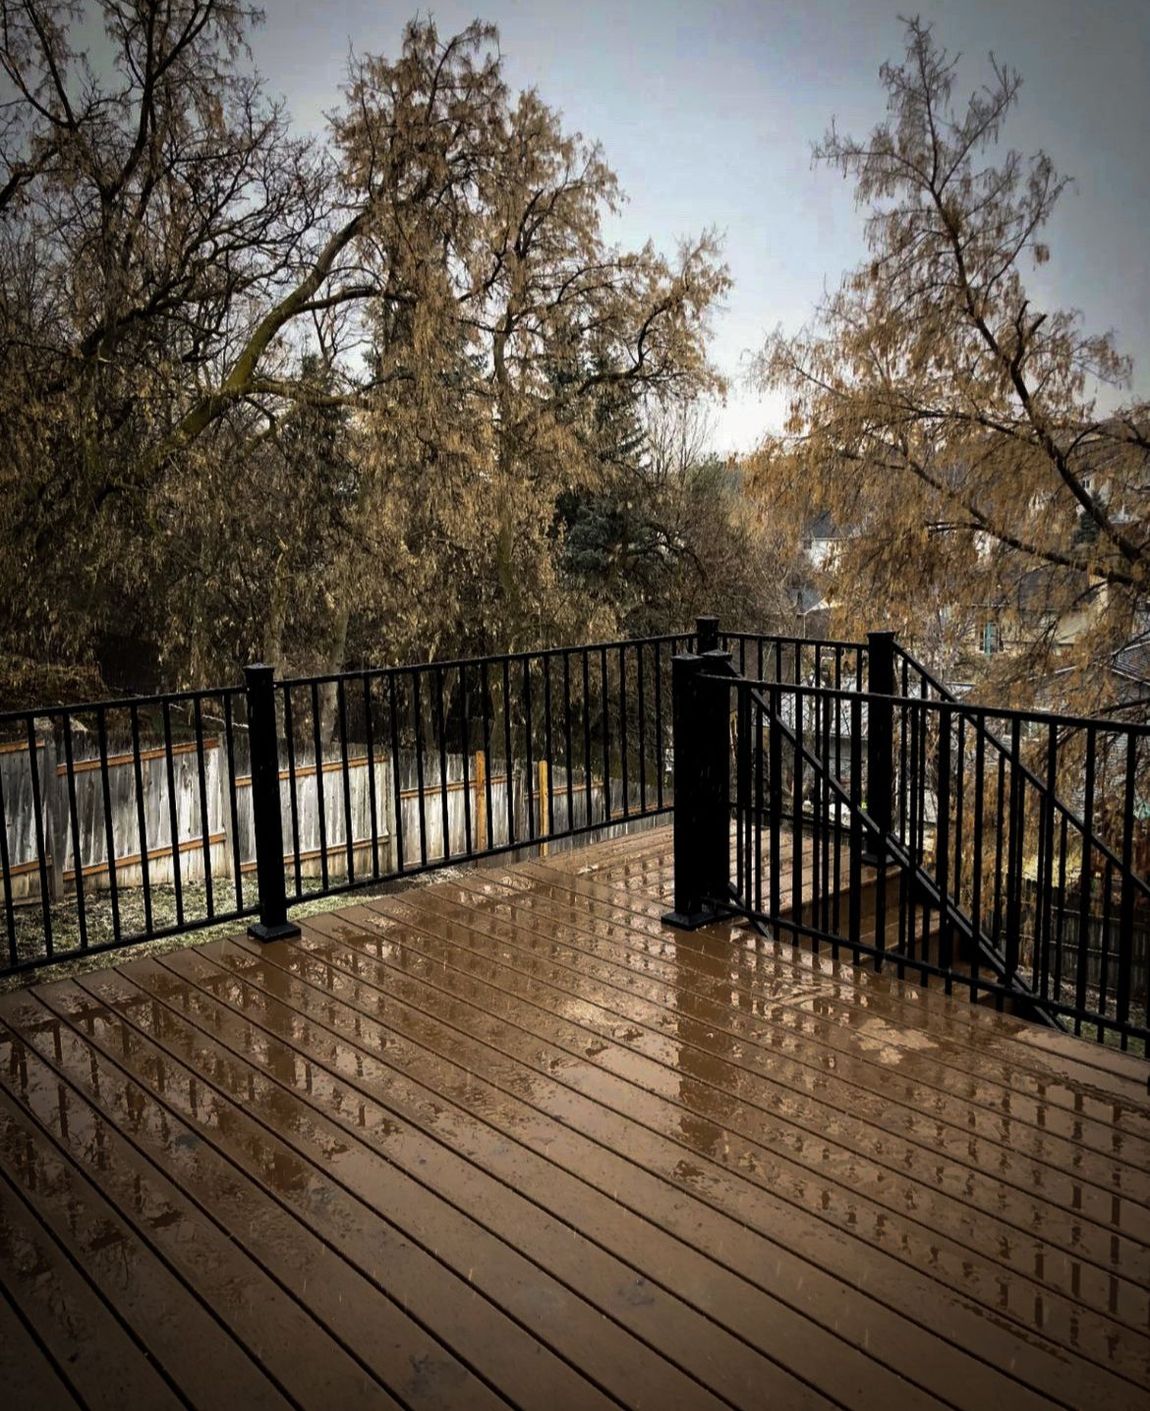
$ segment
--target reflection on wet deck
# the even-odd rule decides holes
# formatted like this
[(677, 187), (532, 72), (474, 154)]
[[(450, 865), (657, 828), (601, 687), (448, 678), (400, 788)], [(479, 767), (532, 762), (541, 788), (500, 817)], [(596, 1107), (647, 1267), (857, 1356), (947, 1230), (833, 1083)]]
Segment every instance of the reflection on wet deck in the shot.
[(0, 1367), (16, 1406), (167, 1407), (713, 1407), (1135, 1407), (1150, 1387), (1150, 1112), (1145, 1063), (725, 926), (687, 935), (660, 926), (670, 887), (670, 834), (663, 829), (499, 871), (483, 870), (309, 920), (296, 943), (219, 942), (6, 996), (0, 1010)]

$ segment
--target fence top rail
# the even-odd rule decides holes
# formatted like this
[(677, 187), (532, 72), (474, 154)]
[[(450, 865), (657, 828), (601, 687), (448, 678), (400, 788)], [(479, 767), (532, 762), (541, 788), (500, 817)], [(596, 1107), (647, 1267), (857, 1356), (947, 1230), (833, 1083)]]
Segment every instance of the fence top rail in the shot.
[(1044, 711), (1028, 711), (969, 702), (952, 698), (937, 700), (915, 696), (889, 695), (848, 689), (703, 672), (700, 679), (720, 685), (759, 692), (773, 692), (845, 701), (860, 701), (864, 704), (879, 703), (919, 709), (940, 714), (948, 713), (975, 719), (982, 725), (987, 720), (1017, 721), (1021, 724), (1051, 725), (1068, 729), (1132, 735), (1141, 738), (1150, 737), (1150, 722), (1121, 721), (1102, 717), (1076, 716)]
[(432, 660), (427, 662), (363, 668), (352, 671), (311, 676), (299, 676), (277, 679), (276, 687), (294, 687), (337, 684), (341, 681), (360, 681), (392, 675), (409, 675), (432, 671), (446, 671), (542, 659), (660, 645), (672, 645), (691, 641), (696, 635), (693, 629), (681, 632), (534, 649), (472, 657)]
[(720, 631), (720, 640), (779, 643), (785, 645), (797, 645), (839, 650), (867, 652), (869, 648), (868, 642), (863, 642), (823, 638), (815, 638), (790, 635), (739, 631), (729, 631), (724, 629)]
[(40, 706), (12, 711), (0, 712), (0, 729), (13, 724), (25, 725), (30, 721), (52, 717), (126, 710), (131, 711), (156, 706), (188, 704), (243, 696), (245, 688), (241, 685), (208, 687), (160, 693)]

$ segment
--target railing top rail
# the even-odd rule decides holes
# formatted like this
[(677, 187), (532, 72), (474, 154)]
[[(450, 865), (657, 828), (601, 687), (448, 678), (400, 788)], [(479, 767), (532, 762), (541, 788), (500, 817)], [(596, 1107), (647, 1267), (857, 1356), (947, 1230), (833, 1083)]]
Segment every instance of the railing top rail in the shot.
[(452, 670), (492, 663), (527, 661), (548, 657), (552, 658), (579, 653), (592, 653), (689, 641), (695, 635), (692, 629), (679, 632), (532, 649), (462, 658), (435, 659), (424, 662), (361, 668), (343, 673), (277, 678), (277, 686), (323, 685), (336, 683), (340, 680), (358, 680), (379, 676), (411, 674), (431, 670)]
[[(559, 657), (580, 652), (596, 652), (654, 645), (666, 645), (690, 640), (694, 634), (692, 629), (681, 632), (526, 650), (482, 656), (436, 660), (426, 662), (362, 668), (350, 671), (308, 676), (276, 677), (276, 686), (324, 685), (391, 674), (406, 674), (435, 669), (447, 670), (506, 661), (532, 660), (544, 657)], [(25, 722), (33, 718), (102, 711), (125, 710), (208, 700), (225, 696), (242, 696), (247, 688), (241, 683), (30, 707), (0, 712), (0, 726)]]
[(31, 719), (74, 714), (136, 709), (167, 704), (193, 703), (197, 700), (204, 701), (229, 696), (242, 696), (245, 689), (241, 683), (235, 685), (188, 689), (179, 691), (30, 707), (17, 710), (0, 712), (0, 728), (8, 724), (27, 721)]
[[(1150, 722), (1124, 721), (1101, 717), (1074, 716), (1044, 711), (1029, 711), (969, 702), (953, 697), (938, 701), (916, 696), (888, 695), (849, 689), (703, 672), (702, 679), (732, 687), (783, 691), (788, 693), (841, 699), (845, 701), (859, 699), (864, 703), (874, 702), (913, 707), (939, 713), (950, 712), (978, 718), (980, 722), (991, 719), (1060, 726), (1072, 729), (1131, 734), (1141, 738), (1150, 736)], [(1005, 742), (999, 742), (1003, 748), (1009, 750)]]
[(836, 639), (806, 637), (794, 635), (722, 630), (720, 634), (720, 639), (774, 642), (790, 645), (800, 645), (825, 648), (833, 650), (867, 651), (870, 646), (867, 642), (852, 641)]

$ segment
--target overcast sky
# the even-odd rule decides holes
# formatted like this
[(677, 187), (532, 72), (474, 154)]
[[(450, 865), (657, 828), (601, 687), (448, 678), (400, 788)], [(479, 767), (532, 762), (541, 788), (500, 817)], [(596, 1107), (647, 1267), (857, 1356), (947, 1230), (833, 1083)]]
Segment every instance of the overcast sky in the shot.
[[(508, 78), (514, 87), (535, 86), (571, 127), (602, 142), (630, 200), (612, 235), (631, 243), (650, 238), (670, 253), (678, 238), (712, 225), (721, 233), (735, 286), (715, 324), (714, 359), (734, 384), (717, 426), (722, 449), (746, 449), (778, 419), (778, 408), (741, 384), (747, 356), (776, 324), (793, 331), (808, 320), (825, 284), (833, 286), (862, 256), (861, 223), (849, 184), (827, 168), (812, 169), (809, 150), (834, 115), (844, 131), (862, 133), (882, 117), (885, 96), (877, 81), (879, 64), (902, 53), (901, 11), (932, 19), (939, 42), (965, 55), (963, 73), (979, 82), (989, 50), (1021, 72), (1025, 83), (1006, 138), (1026, 154), (1042, 147), (1073, 181), (1049, 230), (1053, 258), (1029, 284), (1040, 301), (1081, 309), (1090, 330), (1114, 329), (1120, 347), (1135, 357), (1135, 391), (1150, 397), (1150, 0), (886, 0), (490, 0), (430, 7), (442, 33), (454, 33), (478, 15), (499, 25)], [(411, 8), (387, 0), (264, 0), (267, 21), (253, 36), (253, 54), (272, 91), (283, 94), (298, 125), (319, 131), (336, 100), (349, 49), (394, 55)]]

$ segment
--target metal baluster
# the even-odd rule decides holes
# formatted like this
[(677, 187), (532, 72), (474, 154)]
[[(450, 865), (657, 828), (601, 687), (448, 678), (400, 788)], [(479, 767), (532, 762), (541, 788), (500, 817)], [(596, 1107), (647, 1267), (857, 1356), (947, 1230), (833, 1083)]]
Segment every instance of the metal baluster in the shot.
[(938, 785), (936, 805), (936, 880), (939, 893), (938, 923), (939, 931), (938, 962), (943, 974), (945, 992), (951, 995), (953, 978), (953, 935), (950, 911), (949, 874), (951, 769), (951, 713), (948, 705), (942, 705), (938, 713)]
[(470, 857), (476, 850), (473, 833), (470, 767), (471, 739), (470, 706), (465, 663), (460, 662), (457, 673), (460, 696), (462, 741), (461, 745), (462, 767), (464, 831), (465, 853)]
[(957, 732), (955, 755), (955, 791), (952, 895), (958, 908), (962, 907), (963, 891), (963, 845), (965, 833), (965, 718), (959, 711), (955, 717)]
[[(919, 727), (921, 732), (919, 789), (918, 794), (918, 834), (920, 849), (919, 865), (925, 869), (926, 839), (926, 807), (928, 791), (930, 716), (926, 708), (920, 705), (918, 709)], [(921, 899), (921, 915), (922, 925), (919, 955), (922, 962), (928, 962), (930, 953), (930, 920), (931, 906), (929, 896), (924, 892)], [(920, 702), (925, 700), (926, 690), (925, 682), (920, 679), (920, 693), (918, 698)], [(924, 971), (923, 978), (924, 984), (929, 983), (928, 974)]]
[(494, 848), (494, 820), (491, 743), (491, 731), (493, 720), (494, 706), (490, 693), (490, 685), (487, 662), (481, 663), (481, 690), (483, 701), (483, 737), (485, 762), (484, 777), (486, 826), (487, 838), (486, 846), (490, 850)]
[(1041, 808), (1040, 861), (1038, 872), (1040, 890), (1036, 907), (1035, 945), (1041, 948), (1041, 977), (1040, 992), (1044, 998), (1051, 998), (1050, 951), (1052, 914), (1053, 866), (1055, 847), (1055, 825), (1054, 804), (1057, 781), (1056, 772), (1057, 750), (1057, 723), (1051, 720), (1047, 733), (1047, 769)]
[(644, 643), (639, 643), (637, 647), (637, 669), (636, 678), (638, 755), (640, 814), (645, 815), (648, 811), (646, 757), (646, 727), (645, 714), (646, 708), (644, 683)]
[[(908, 753), (908, 733), (911, 723), (909, 709), (904, 707), (901, 713), (899, 755), (900, 765), (898, 783), (899, 837), (901, 841), (908, 842), (912, 831), (910, 824), (909, 811), (910, 804), (909, 799), (910, 779), (907, 767)], [(904, 656), (902, 662), (901, 697), (904, 701), (909, 699), (909, 663)]]
[[(26, 736), (28, 745), (37, 858), (41, 897), (41, 908), (44, 926), (45, 954), (50, 959), (54, 953), (54, 933), (51, 909), (51, 889), (48, 876), (44, 826), (43, 799), (40, 781), (34, 717), (29, 715), (26, 721)], [(83, 901), (82, 871), (77, 860), (77, 889), (78, 921), (82, 946), (86, 946), (85, 919)], [(76, 836), (74, 804), (74, 783), (70, 766), (68, 772), (70, 801), (73, 805), (73, 838)], [(65, 714), (62, 719), (66, 749), (71, 750), (70, 726), (69, 717)], [(61, 836), (62, 830), (58, 830), (57, 836)]]
[[(832, 862), (833, 875), (830, 929), (838, 936), (840, 932), (841, 918), (842, 862), (842, 804), (836, 793), (833, 797), (833, 812), (832, 828), (834, 843)], [(843, 699), (840, 693), (842, 688), (842, 653), (836, 650), (834, 661), (834, 726), (835, 732), (834, 755), (834, 776), (837, 783), (842, 784), (842, 769)]]
[(1069, 826), (1069, 816), (1064, 812), (1061, 817), (1059, 832), (1059, 876), (1058, 893), (1059, 899), (1055, 961), (1054, 996), (1060, 1006), (1063, 1002), (1063, 973), (1065, 957), (1065, 930), (1068, 911), (1067, 904), (1067, 861)]
[[(1106, 857), (1103, 870), (1102, 907), (1100, 930), (1099, 987), (1097, 1009), (1098, 1014), (1103, 1017), (1107, 1015), (1110, 972), (1110, 935), (1112, 916), (1111, 896), (1113, 885), (1113, 865), (1110, 859)], [(1105, 1042), (1105, 1027), (1099, 1027), (1098, 1039)], [(1083, 940), (1085, 947), (1089, 949), (1089, 930)]]
[[(240, 847), (236, 769), (234, 743), (234, 717), (232, 692), (228, 691), (223, 696), (224, 711), (225, 749), (228, 783), (228, 802), (230, 817), (233, 881), (236, 911), (241, 913), (244, 909), (242, 875), (242, 864)], [(138, 761), (138, 739), (134, 743)], [(145, 888), (147, 875), (145, 870)], [(152, 926), (149, 920), (148, 929)]]
[[(72, 839), (73, 874), (77, 906), (77, 916), (81, 950), (88, 949), (87, 914), (83, 864), (75, 778), (75, 766), (71, 716), (65, 713), (63, 720), (66, 778)], [(42, 823), (42, 809), (39, 793), (38, 769), (33, 747), (32, 756), (34, 807), (38, 823), (37, 850), (43, 856)], [(43, 881), (45, 906), (47, 912), (47, 883), (45, 875)], [(183, 924), (182, 910), (177, 920)], [(169, 740), (169, 762), (171, 757)], [(33, 727), (29, 722), (30, 733)]]
[(569, 650), (564, 650), (562, 655), (564, 684), (564, 758), (566, 779), (567, 831), (573, 833), (575, 829), (574, 796), (574, 767), (572, 745), (572, 721), (570, 655)]
[(516, 839), (514, 812), (514, 779), (509, 664), (506, 656), (502, 663), (503, 709), (506, 763), (505, 767), (506, 783), (506, 808), (508, 828), (508, 844), (514, 843)]
[[(854, 964), (859, 964), (861, 933), (861, 882), (863, 846), (862, 830), (856, 823), (850, 829), (850, 885), (848, 903), (848, 931)], [(861, 715), (862, 703), (860, 694), (856, 692), (850, 701), (851, 735), (856, 751), (861, 741)], [(850, 793), (852, 815), (856, 820), (861, 806), (861, 770), (856, 766), (851, 770)]]
[(628, 723), (626, 677), (626, 664), (625, 645), (621, 643), (618, 650), (619, 665), (620, 744), (622, 797), (622, 812), (624, 819), (629, 818), (629, 802), (628, 793), (629, 785), (628, 762)]
[(292, 837), (292, 859), (295, 887), (294, 899), (298, 900), (303, 895), (301, 843), (295, 743), (295, 731), (292, 702), (292, 687), (285, 682), (282, 687), (284, 703), (284, 728), (288, 767), (289, 801)]
[(609, 718), (611, 697), (609, 681), (607, 650), (604, 646), (600, 651), (600, 670), (602, 701), (602, 729), (604, 800), (604, 822), (609, 823), (612, 815), (610, 734)]
[(654, 645), (654, 696), (656, 747), (657, 806), (660, 811), (664, 808), (664, 772), (665, 746), (662, 707), (662, 685), (661, 644), (657, 639)]
[(424, 756), (425, 752), (425, 739), (423, 725), (423, 711), (419, 668), (411, 672), (413, 724), (416, 764), (418, 816), (419, 822), (419, 852), (421, 869), (426, 867), (428, 859)]
[(1086, 746), (1081, 863), (1079, 887), (1079, 919), (1076, 964), (1076, 1011), (1074, 1019), (1074, 1032), (1080, 1035), (1082, 1026), (1081, 1014), (1086, 1004), (1089, 914), (1092, 887), (1091, 875), (1096, 756), (1096, 730), (1092, 724), (1086, 727)]
[(444, 675), (442, 667), (437, 666), (434, 671), (435, 695), (435, 716), (434, 723), (437, 736), (440, 786), (440, 806), (442, 837), (442, 858), (446, 860), (451, 856), (450, 841), (450, 816), (448, 786), (448, 759), (446, 737), (446, 725), (444, 703)]
[(348, 726), (345, 678), (341, 675), (336, 684), (336, 710), (340, 736), (340, 763), (343, 806), (345, 864), (347, 885), (355, 885), (354, 837), (348, 745)]
[[(921, 786), (920, 780), (925, 773), (925, 761), (923, 754), (925, 739), (922, 729), (921, 711), (914, 699), (908, 697), (905, 712), (907, 717), (910, 748), (910, 781), (908, 785), (908, 814), (911, 868), (908, 880), (907, 930), (904, 946), (908, 959), (913, 962), (922, 959), (918, 948), (917, 907), (916, 901), (919, 891), (917, 874), (922, 865), (923, 845), (921, 818), (916, 795)], [(927, 977), (919, 965), (917, 972), (920, 981), (927, 984)]]
[(387, 673), (391, 746), (391, 765), (395, 830), (394, 850), (395, 872), (403, 876), (406, 867), (405, 858), (400, 740), (397, 681), (398, 673), (394, 670)]
[(165, 699), (162, 709), (169, 815), (171, 856), (177, 924), (181, 928), (184, 924), (184, 911), (182, 877), (182, 859), (180, 844), (172, 734), (169, 702)]
[[(802, 928), (805, 924), (803, 901), (803, 840), (802, 829), (803, 807), (803, 775), (804, 709), (799, 684), (796, 680), (792, 696), (794, 703), (794, 768), (792, 784), (792, 852), (791, 885), (792, 914), (798, 927)], [(812, 949), (817, 953), (819, 946), (816, 938), (812, 938)], [(798, 676), (798, 653), (796, 648), (795, 657), (795, 675)]]
[(312, 719), (313, 753), (315, 773), (322, 891), (327, 892), (329, 888), (329, 878), (324, 769), (324, 751), (322, 739), (322, 719), (318, 683), (313, 679), (310, 688)]
[(780, 713), (781, 701), (779, 686), (772, 684), (767, 692), (770, 711), (768, 742), (769, 760), (768, 778), (769, 796), (769, 904), (771, 929), (777, 937), (781, 910), (780, 861), (781, 835), (781, 816), (783, 803)]
[[(993, 903), (993, 930), (992, 937), (996, 950), (1002, 951), (1002, 903), (1003, 851), (1005, 830), (1003, 813), (1006, 790), (1006, 754), (998, 750), (997, 781), (995, 808), (995, 849)], [(999, 995), (997, 1008), (1001, 1008), (1001, 999)]]
[(1121, 887), (1118, 970), (1115, 1015), (1122, 1050), (1128, 1048), (1131, 1000), (1134, 936), (1134, 883), (1133, 838), (1135, 815), (1138, 736), (1132, 731), (1126, 736), (1126, 770), (1124, 794), (1121, 864)]
[(108, 761), (106, 711), (100, 706), (95, 709), (101, 783), (101, 797), (104, 828), (106, 859), (114, 941), (119, 944), (121, 940), (121, 925), (117, 879), (113, 817)]
[[(813, 928), (821, 928), (821, 908), (820, 881), (822, 876), (820, 815), (822, 804), (822, 781), (817, 767), (812, 769), (813, 794), (811, 814), (811, 896), (810, 921)], [(812, 725), (813, 749), (817, 758), (821, 743), (821, 719), (820, 714), (821, 698), (816, 694), (808, 699), (813, 713)], [(832, 949), (832, 955), (837, 956), (837, 944)]]
[(201, 696), (195, 695), (193, 706), (201, 833), (201, 850), (203, 859), (205, 886), (206, 916), (211, 919), (215, 914), (214, 891), (212, 871), (210, 827), (206, 778), (206, 769)]
[(145, 931), (150, 934), (154, 928), (148, 840), (147, 833), (145, 799), (140, 738), (138, 707), (133, 703), (130, 707), (130, 724), (139, 854), (141, 866), (141, 878), (144, 901)]
[(524, 706), (525, 774), (527, 829), (528, 839), (535, 840), (539, 833), (536, 826), (533, 739), (533, 721), (530, 667), (530, 658), (525, 655), (522, 659), (523, 700)]
[[(554, 792), (553, 777), (554, 771), (552, 721), (551, 652), (542, 654), (542, 662), (544, 693), (544, 747), (546, 763), (546, 785), (547, 835), (553, 835), (555, 831), (554, 812)], [(541, 800), (541, 813), (543, 805)]]
[(3, 771), (0, 767), (0, 881), (3, 885), (6, 935), (10, 969), (16, 970), (19, 960), (16, 926), (12, 892), (14, 883), (11, 865), (8, 837), (8, 828)]
[(1021, 726), (1019, 717), (1015, 714), (1011, 721), (1010, 763), (1011, 767), (1010, 808), (1010, 832), (1006, 882), (1007, 886), (1006, 951), (1007, 983), (1012, 989), (1020, 967), (1022, 874), (1024, 862), (1025, 805), (1021, 767)]
[[(763, 906), (762, 851), (764, 776), (763, 743), (763, 709), (760, 701), (756, 699), (753, 703), (752, 719), (754, 731), (755, 798), (754, 811), (755, 824), (754, 835), (754, 894), (747, 899), (756, 914), (761, 914)], [(760, 680), (762, 642), (760, 640)]]
[(736, 755), (735, 828), (735, 873), (741, 898), (748, 904), (750, 896), (750, 877), (749, 864), (745, 855), (747, 845), (744, 837), (749, 798), (749, 741), (748, 698), (745, 688), (740, 686), (737, 691)]
[(982, 924), (983, 836), (985, 800), (985, 740), (982, 720), (977, 718), (973, 721), (975, 742), (975, 790), (972, 847), (972, 890), (971, 915), (973, 942), (970, 960), (971, 972), (970, 996), (973, 1003), (979, 998)]
[(366, 671), (361, 674), (368, 776), (368, 797), (372, 855), (372, 879), (379, 879), (381, 874), (379, 846), (379, 821), (376, 785), (376, 765), (374, 743), (373, 705), (369, 675)]

